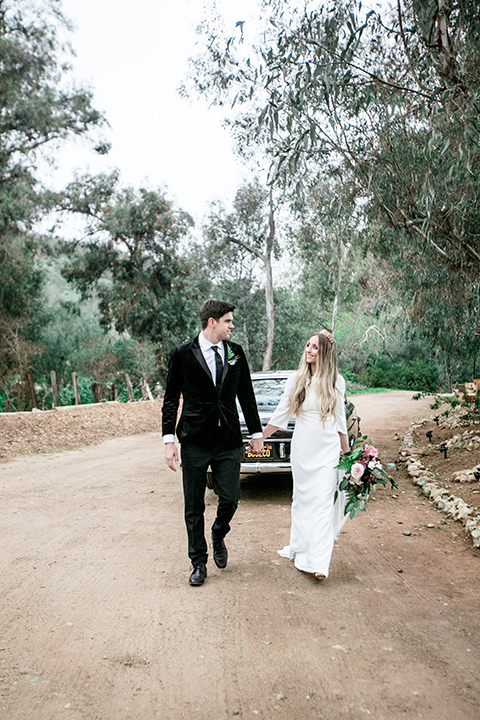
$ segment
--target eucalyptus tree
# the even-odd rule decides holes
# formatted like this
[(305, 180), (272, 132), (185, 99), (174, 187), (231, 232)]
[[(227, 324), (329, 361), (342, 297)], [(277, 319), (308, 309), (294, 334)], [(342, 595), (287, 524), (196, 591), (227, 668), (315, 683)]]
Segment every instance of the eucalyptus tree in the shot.
[[(275, 233), (275, 211), (272, 187), (269, 191), (256, 180), (240, 187), (235, 196), (232, 213), (227, 213), (222, 207), (212, 211), (205, 227), (205, 236), (213, 253), (213, 260), (217, 265), (217, 271), (224, 272), (228, 266), (236, 268), (237, 276), (236, 281), (248, 272), (250, 277), (255, 276), (255, 266), (261, 265), (265, 288), (266, 326), (266, 336), (263, 344), (263, 356), (262, 367), (264, 371), (270, 369), (272, 362), (275, 323), (273, 281), (273, 268), (272, 264), (274, 257), (278, 257), (279, 249)], [(234, 254), (237, 263), (232, 263), (232, 246), (238, 249)]]
[[(213, 30), (208, 34), (205, 90), (220, 99), (229, 93), (234, 102), (249, 104), (255, 95), (264, 106), (258, 116), (258, 126), (269, 130), (274, 161), (272, 176), (303, 190), (311, 168), (328, 176), (340, 168), (352, 186), (372, 231), (367, 236), (372, 250), (387, 259), (397, 270), (396, 276), (412, 321), (433, 341), (432, 353), (440, 350), (445, 357), (460, 348), (472, 356), (477, 350), (473, 333), (480, 308), (480, 236), (477, 210), (480, 198), (479, 166), (480, 50), (480, 3), (439, 0), (399, 0), (380, 10), (366, 10), (358, 0), (339, 0), (334, 3), (306, 2), (301, 11), (295, 3), (264, 0), (268, 18), (262, 40), (248, 53), (244, 48), (245, 28), (223, 42)], [(445, 310), (442, 323), (435, 287), (442, 281), (441, 300)]]

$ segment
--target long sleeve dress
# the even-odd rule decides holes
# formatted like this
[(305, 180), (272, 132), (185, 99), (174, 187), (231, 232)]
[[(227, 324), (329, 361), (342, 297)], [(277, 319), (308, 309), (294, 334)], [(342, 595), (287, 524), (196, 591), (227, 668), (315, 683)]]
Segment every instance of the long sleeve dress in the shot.
[[(291, 458), (293, 478), (293, 499), (291, 509), (291, 524), (290, 543), (278, 552), (283, 557), (293, 559), (296, 569), (310, 573), (321, 573), (327, 577), (335, 539), (346, 519), (344, 515), (345, 493), (340, 491), (334, 505), (334, 493), (340, 478), (339, 472), (335, 467), (338, 463), (341, 450), (339, 432), (347, 434), (345, 410), (345, 380), (339, 374), (336, 385), (337, 395), (336, 415), (329, 417), (323, 424), (315, 403), (315, 394), (311, 386), (307, 388), (305, 400), (297, 414), (291, 447)], [(271, 425), (286, 429), (289, 417), (289, 397), (295, 383), (295, 376), (291, 375), (287, 382), (280, 402), (269, 421)]]

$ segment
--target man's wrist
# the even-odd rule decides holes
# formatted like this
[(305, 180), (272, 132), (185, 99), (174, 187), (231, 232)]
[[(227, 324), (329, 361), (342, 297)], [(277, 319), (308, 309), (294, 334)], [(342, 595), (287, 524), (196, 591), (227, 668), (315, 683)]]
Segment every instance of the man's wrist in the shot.
[(171, 434), (167, 434), (163, 436), (163, 440), (164, 444), (173, 443), (175, 442), (175, 435)]

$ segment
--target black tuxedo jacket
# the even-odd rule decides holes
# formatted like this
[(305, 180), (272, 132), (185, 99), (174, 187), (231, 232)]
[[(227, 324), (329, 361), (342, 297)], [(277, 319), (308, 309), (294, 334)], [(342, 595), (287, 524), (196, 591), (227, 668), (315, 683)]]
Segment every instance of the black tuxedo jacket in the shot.
[[(188, 441), (202, 447), (210, 448), (220, 439), (227, 448), (241, 447), (242, 441), (236, 399), (238, 397), (250, 434), (262, 431), (247, 361), (243, 350), (240, 345), (229, 340), (224, 342), (225, 348), (229, 347), (234, 356), (228, 363), (228, 355), (226, 351), (221, 384), (218, 392), (215, 386), (210, 371), (201, 351), (198, 337), (174, 348), (170, 356), (162, 414), (162, 435), (177, 433), (180, 442)], [(183, 405), (180, 419), (177, 426), (177, 414), (181, 394), (183, 398)]]

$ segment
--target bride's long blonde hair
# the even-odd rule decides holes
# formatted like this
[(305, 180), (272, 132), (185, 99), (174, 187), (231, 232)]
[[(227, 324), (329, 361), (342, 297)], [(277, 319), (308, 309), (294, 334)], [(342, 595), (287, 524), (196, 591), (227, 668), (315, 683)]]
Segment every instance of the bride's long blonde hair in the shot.
[(328, 417), (335, 414), (337, 402), (336, 385), (338, 372), (336, 347), (335, 342), (329, 340), (323, 333), (315, 333), (312, 337), (317, 338), (318, 350), (315, 372), (312, 377), (310, 365), (306, 360), (306, 354), (304, 349), (297, 373), (294, 387), (290, 395), (290, 413), (297, 415), (306, 397), (306, 389), (310, 384), (314, 389), (318, 402), (318, 408), (322, 422), (325, 422)]

